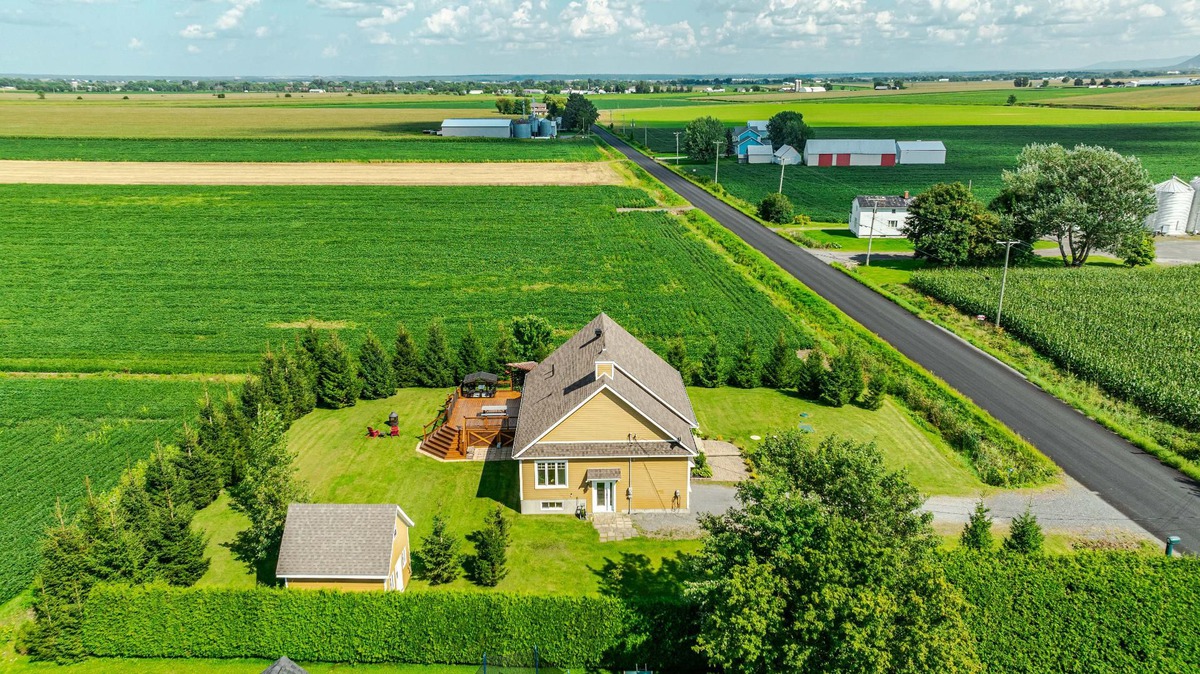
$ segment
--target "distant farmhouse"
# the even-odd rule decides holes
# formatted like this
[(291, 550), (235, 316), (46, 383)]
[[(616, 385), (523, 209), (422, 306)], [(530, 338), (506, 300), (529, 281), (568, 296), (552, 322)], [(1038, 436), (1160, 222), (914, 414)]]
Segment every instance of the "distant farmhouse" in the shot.
[(902, 196), (857, 196), (852, 203), (852, 209), (850, 214), (849, 227), (856, 237), (896, 238), (905, 237), (904, 229), (909, 207), (912, 200), (907, 192)]

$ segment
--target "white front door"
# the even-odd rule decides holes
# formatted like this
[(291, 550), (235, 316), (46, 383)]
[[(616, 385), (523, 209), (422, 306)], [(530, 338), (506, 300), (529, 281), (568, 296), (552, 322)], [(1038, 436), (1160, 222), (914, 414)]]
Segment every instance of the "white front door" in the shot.
[(599, 513), (616, 511), (614, 496), (615, 486), (615, 482), (611, 481), (598, 481), (593, 483), (593, 512)]

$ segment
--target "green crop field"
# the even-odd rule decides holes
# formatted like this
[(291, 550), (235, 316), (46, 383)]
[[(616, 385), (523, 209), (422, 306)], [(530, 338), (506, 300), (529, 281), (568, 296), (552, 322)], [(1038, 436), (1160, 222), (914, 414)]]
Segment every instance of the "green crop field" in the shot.
[(351, 139), (347, 140), (312, 139), (185, 139), (44, 138), (0, 137), (0, 160), (161, 161), (184, 162), (316, 162), (351, 161), (424, 162), (575, 162), (602, 160), (606, 155), (593, 139), (522, 140), (411, 137), (382, 140)]
[[(1164, 110), (1079, 109), (1021, 106), (938, 104), (918, 104), (855, 100), (769, 103), (732, 103), (630, 111), (629, 118), (653, 126), (680, 127), (696, 117), (711, 115), (730, 125), (745, 124), (746, 120), (766, 119), (783, 110), (795, 110), (801, 112), (809, 124), (820, 127), (839, 126), (869, 127), (922, 126), (1040, 126), (1130, 124), (1160, 124), (1178, 122), (1200, 122), (1200, 111)], [(605, 113), (600, 120), (607, 123), (609, 117)]]
[[(818, 138), (855, 138), (939, 139), (947, 145), (946, 165), (910, 165), (890, 167), (828, 167), (788, 166), (784, 172), (784, 192), (800, 212), (820, 222), (847, 222), (852, 198), (862, 194), (917, 194), (940, 181), (972, 182), (977, 196), (987, 202), (1000, 190), (1002, 170), (1014, 168), (1017, 156), (1025, 145), (1037, 142), (1056, 142), (1069, 147), (1082, 143), (1102, 145), (1140, 158), (1155, 181), (1164, 180), (1172, 175), (1189, 176), (1200, 174), (1200, 155), (1190, 149), (1200, 146), (1200, 123), (1128, 126), (915, 127), (818, 127)], [(720, 183), (733, 194), (754, 204), (779, 187), (780, 167), (772, 165), (747, 165), (728, 160), (721, 163)], [(668, 129), (650, 129), (650, 147), (658, 153), (674, 154), (675, 139)], [(712, 165), (684, 165), (685, 169), (712, 178)], [(641, 142), (642, 130), (634, 136)]]
[(490, 342), (497, 321), (531, 313), (545, 316), (558, 330), (573, 331), (602, 310), (654, 345), (679, 333), (697, 346), (713, 332), (735, 345), (748, 325), (766, 342), (791, 321), (770, 299), (675, 217), (659, 212), (616, 212), (615, 206), (652, 206), (645, 191), (621, 187), (447, 187), (443, 188), (293, 187), (8, 186), (0, 188), (0, 207), (9, 214), (0, 225), (0, 256), (7, 264), (0, 281), (0, 368), (63, 371), (117, 370), (183, 372), (241, 372), (253, 364), (268, 341), (288, 340), (309, 319), (340, 330), (355, 344), (369, 327), (388, 340), (401, 319), (420, 337), (432, 317), (443, 316), (453, 336), (471, 322)]
[(100, 377), (76, 378), (31, 378), (0, 375), (0, 547), (0, 605), (28, 586), (37, 561), (37, 546), (44, 529), (53, 522), (56, 498), (71, 512), (85, 495), (84, 477), (90, 478), (97, 493), (112, 488), (124, 469), (150, 454), (157, 440), (169, 441), (176, 437), (181, 421), (192, 414), (203, 385), (197, 381), (186, 381)]
[[(1004, 327), (1075, 374), (1094, 381), (1113, 394), (1137, 404), (1148, 412), (1195, 430), (1200, 430), (1200, 299), (1192, 290), (1200, 285), (1200, 265), (1136, 270), (1104, 268), (1062, 269), (1013, 269), (1009, 274), (1003, 315)], [(999, 289), (999, 274), (970, 270), (916, 271), (910, 283), (915, 287), (970, 314), (994, 315)]]

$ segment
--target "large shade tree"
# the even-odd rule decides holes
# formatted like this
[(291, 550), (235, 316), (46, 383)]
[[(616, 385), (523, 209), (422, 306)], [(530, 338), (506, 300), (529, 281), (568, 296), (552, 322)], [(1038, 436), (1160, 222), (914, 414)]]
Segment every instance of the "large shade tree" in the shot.
[(758, 452), (758, 479), (738, 484), (739, 507), (701, 520), (707, 535), (696, 566), (705, 575), (688, 584), (688, 593), (698, 604), (701, 628), (696, 648), (724, 672), (973, 672), (979, 669), (970, 636), (962, 620), (963, 601), (944, 576), (937, 557), (938, 539), (931, 528), (931, 515), (918, 510), (924, 498), (898, 473), (887, 470), (876, 447), (831, 437), (815, 444), (810, 434), (791, 431), (768, 437)]
[(725, 137), (725, 129), (722, 123), (714, 117), (706, 116), (694, 119), (685, 126), (683, 142), (683, 151), (692, 160), (703, 162), (708, 162), (714, 160), (720, 148), (718, 144), (723, 142)]
[(1057, 144), (1031, 144), (1019, 155), (1017, 169), (1003, 173), (1004, 187), (992, 206), (1012, 220), (1016, 227), (1027, 229), (1036, 236), (1051, 236), (1057, 240), (1064, 266), (1083, 266), (1093, 251), (1100, 250), (1121, 254), (1143, 237), (1144, 219), (1155, 211), (1156, 203), (1150, 178), (1139, 160), (1102, 147), (1081, 145), (1069, 150)]
[(1004, 248), (999, 242), (1011, 235), (1011, 220), (1003, 220), (987, 210), (983, 204), (975, 198), (968, 187), (959, 182), (936, 184), (916, 197), (909, 206), (905, 224), (905, 235), (913, 243), (916, 258), (925, 259), (937, 264), (952, 265), (993, 261), (1004, 254)]
[(571, 93), (567, 99), (562, 114), (564, 129), (585, 132), (599, 119), (599, 112), (593, 103), (581, 94)]
[(797, 111), (786, 110), (775, 114), (768, 120), (767, 129), (773, 148), (777, 150), (784, 145), (789, 145), (802, 153), (807, 140), (813, 137), (813, 130), (803, 120), (803, 115)]

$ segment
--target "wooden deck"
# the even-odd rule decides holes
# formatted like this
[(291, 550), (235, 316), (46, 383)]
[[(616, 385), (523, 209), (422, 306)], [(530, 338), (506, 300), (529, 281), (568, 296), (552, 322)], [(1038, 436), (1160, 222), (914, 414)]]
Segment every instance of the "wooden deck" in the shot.
[[(465, 397), (457, 390), (447, 398), (445, 406), (436, 419), (425, 428), (421, 451), (442, 460), (464, 460), (472, 458), (478, 450), (480, 456), (486, 456), (488, 449), (510, 445), (514, 437), (520, 402), (520, 391), (499, 390), (491, 397)], [(504, 409), (503, 413), (497, 413), (500, 406)]]

